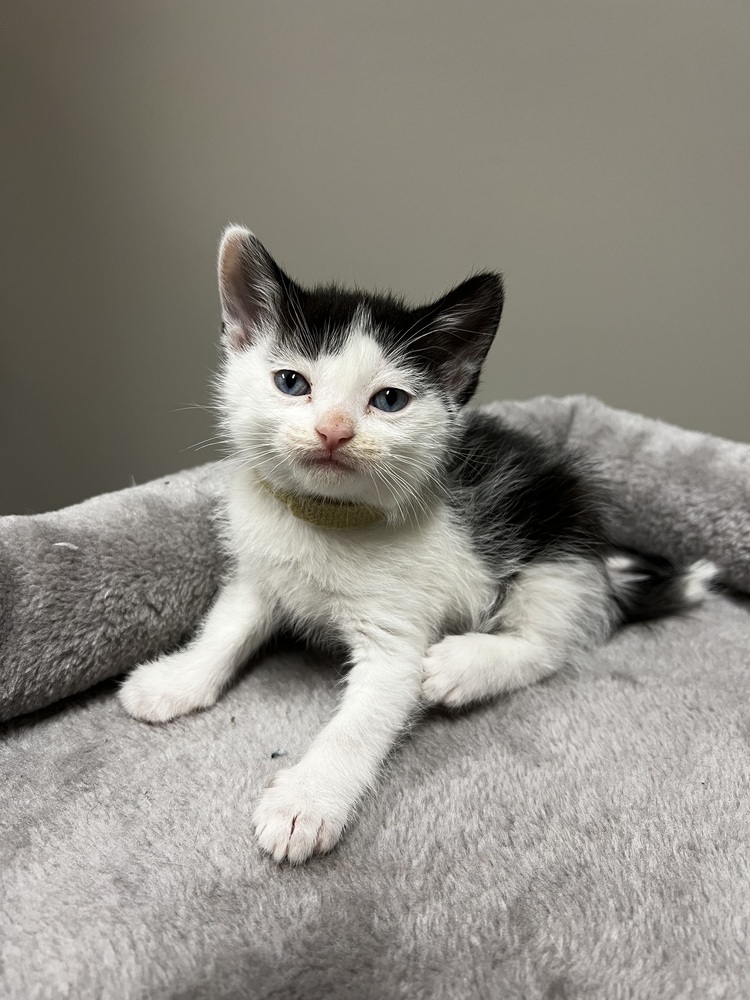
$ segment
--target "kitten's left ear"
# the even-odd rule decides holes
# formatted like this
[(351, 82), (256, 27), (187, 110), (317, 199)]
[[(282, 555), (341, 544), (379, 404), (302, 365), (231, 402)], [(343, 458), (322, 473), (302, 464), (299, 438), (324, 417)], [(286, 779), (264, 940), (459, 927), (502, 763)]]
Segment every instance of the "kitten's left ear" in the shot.
[(424, 345), (440, 375), (443, 383), (459, 405), (463, 406), (471, 399), (478, 385), (481, 368), (497, 331), (504, 302), (504, 289), (501, 275), (494, 272), (485, 272), (471, 277), (424, 310), (421, 336), (425, 341)]
[(218, 270), (224, 334), (230, 346), (237, 350), (253, 342), (259, 333), (277, 316), (285, 279), (285, 275), (262, 244), (252, 232), (240, 226), (230, 226), (224, 231), (220, 245)]

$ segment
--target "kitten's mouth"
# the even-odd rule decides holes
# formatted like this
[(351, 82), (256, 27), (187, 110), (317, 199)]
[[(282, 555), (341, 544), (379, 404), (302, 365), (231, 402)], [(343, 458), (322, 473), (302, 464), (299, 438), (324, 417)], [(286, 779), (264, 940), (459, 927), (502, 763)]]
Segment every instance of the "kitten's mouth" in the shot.
[(333, 454), (326, 452), (314, 452), (300, 456), (300, 462), (309, 468), (340, 472), (346, 472), (353, 471), (356, 466), (352, 460), (341, 455)]

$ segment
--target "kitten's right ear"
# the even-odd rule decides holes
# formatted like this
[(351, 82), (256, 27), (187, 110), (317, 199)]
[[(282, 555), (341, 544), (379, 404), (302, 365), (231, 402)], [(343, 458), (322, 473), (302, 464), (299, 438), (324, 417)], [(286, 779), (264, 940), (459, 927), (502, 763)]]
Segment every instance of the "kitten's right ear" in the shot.
[(222, 329), (228, 345), (235, 350), (240, 350), (254, 341), (261, 332), (277, 314), (282, 293), (283, 272), (253, 233), (241, 226), (229, 226), (224, 232), (220, 243), (218, 271), (223, 323)]

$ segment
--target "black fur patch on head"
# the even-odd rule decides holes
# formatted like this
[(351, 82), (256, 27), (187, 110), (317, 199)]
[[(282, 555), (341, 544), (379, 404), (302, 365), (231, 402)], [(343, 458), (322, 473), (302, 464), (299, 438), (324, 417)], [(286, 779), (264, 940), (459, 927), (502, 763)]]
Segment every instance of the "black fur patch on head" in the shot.
[(346, 289), (335, 284), (322, 285), (308, 290), (287, 278), (278, 315), (278, 343), (283, 347), (292, 348), (311, 360), (323, 354), (334, 354), (342, 350), (358, 314), (366, 317), (369, 331), (385, 350), (397, 345), (414, 321), (409, 310), (397, 296)]
[(270, 327), (275, 329), (278, 346), (291, 348), (309, 358), (340, 351), (360, 315), (367, 330), (382, 347), (386, 355), (424, 374), (453, 404), (465, 405), (477, 389), (481, 368), (496, 333), (503, 307), (504, 293), (501, 275), (491, 272), (474, 275), (431, 304), (410, 309), (395, 295), (346, 290), (332, 283), (307, 290), (295, 282), (282, 269), (254, 235), (241, 227), (233, 226), (224, 231), (219, 254), (219, 282), (226, 342), (232, 350), (244, 350)]
[(482, 365), (496, 332), (503, 304), (503, 289), (500, 275), (485, 273), (470, 278), (435, 303), (411, 309), (398, 296), (343, 289), (336, 285), (326, 285), (307, 290), (283, 276), (277, 316), (279, 346), (292, 348), (309, 358), (341, 351), (358, 315), (363, 318), (366, 329), (381, 346), (386, 355), (424, 374), (462, 407), (476, 392)]
[(423, 375), (453, 404), (465, 406), (477, 388), (482, 365), (494, 338), (500, 320), (504, 298), (502, 277), (492, 271), (474, 275), (431, 304), (410, 309), (398, 296), (344, 289), (332, 283), (306, 290), (287, 275), (253, 234), (239, 226), (230, 226), (223, 235), (219, 256), (219, 283), (224, 321), (224, 339), (230, 350), (244, 350), (270, 327), (275, 330), (278, 347), (292, 349), (311, 359), (340, 351), (360, 315), (367, 330), (393, 361), (405, 363)]

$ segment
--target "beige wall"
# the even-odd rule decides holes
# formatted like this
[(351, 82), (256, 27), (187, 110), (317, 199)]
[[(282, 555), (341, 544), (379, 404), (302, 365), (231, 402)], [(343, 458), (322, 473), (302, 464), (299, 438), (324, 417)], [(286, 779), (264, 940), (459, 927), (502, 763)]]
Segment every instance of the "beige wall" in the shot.
[(508, 310), (486, 374), (483, 398), (588, 392), (619, 406), (728, 436), (750, 438), (748, 299), (750, 225), (748, 120), (750, 9), (743, 0), (567, 0), (465, 0), (190, 3), (173, 0), (70, 0), (63, 4), (26, 2), (3, 14), (4, 82), (2, 273), (0, 512), (43, 510), (196, 463), (208, 454), (189, 447), (212, 434), (209, 413), (184, 406), (205, 403), (218, 326), (213, 261), (219, 229), (229, 220), (248, 223), (295, 276), (306, 282), (329, 278), (395, 288), (417, 299), (435, 295), (476, 268), (499, 267), (507, 275)]

